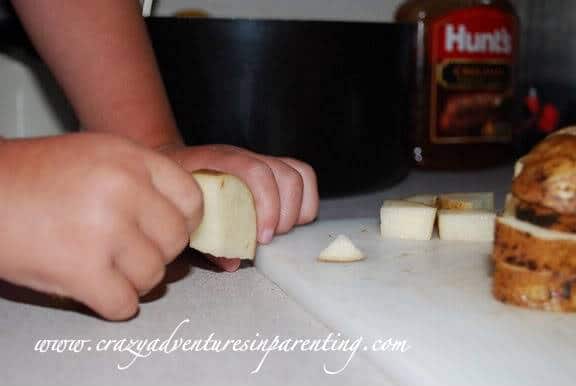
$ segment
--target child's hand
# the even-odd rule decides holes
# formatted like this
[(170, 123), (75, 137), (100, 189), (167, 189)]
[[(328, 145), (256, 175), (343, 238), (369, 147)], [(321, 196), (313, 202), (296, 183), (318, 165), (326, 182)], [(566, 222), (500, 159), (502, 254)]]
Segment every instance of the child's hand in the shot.
[(254, 196), (258, 220), (258, 241), (265, 244), (271, 241), (275, 233), (286, 233), (296, 225), (308, 223), (314, 220), (317, 215), (319, 202), (316, 175), (313, 169), (305, 163), (294, 159), (265, 156), (232, 146), (224, 145), (207, 145), (191, 147), (177, 146), (162, 148), (163, 152), (182, 165), (186, 170), (191, 171), (202, 169), (210, 169), (228, 173), (239, 177), (248, 185)]
[(76, 134), (43, 139), (9, 140), (0, 144), (0, 276), (11, 282), (43, 291), (73, 298), (85, 304), (106, 318), (116, 320), (130, 318), (138, 310), (138, 296), (152, 289), (163, 277), (166, 264), (175, 258), (187, 244), (189, 235), (202, 219), (202, 195), (191, 176), (175, 163), (159, 154), (114, 136), (99, 134)]

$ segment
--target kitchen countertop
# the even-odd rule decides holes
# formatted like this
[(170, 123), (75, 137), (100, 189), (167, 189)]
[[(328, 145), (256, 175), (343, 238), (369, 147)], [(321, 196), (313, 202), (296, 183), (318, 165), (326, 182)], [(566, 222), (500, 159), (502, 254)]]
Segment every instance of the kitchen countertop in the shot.
[[(0, 385), (59, 385), (64, 384), (87, 385), (117, 384), (122, 385), (183, 385), (234, 384), (267, 385), (271, 384), (318, 385), (380, 385), (391, 384), (384, 373), (361, 354), (354, 357), (344, 371), (337, 375), (327, 375), (322, 367), (341, 368), (349, 357), (344, 352), (271, 352), (256, 375), (250, 373), (256, 369), (264, 354), (260, 352), (186, 352), (182, 350), (171, 352), (153, 352), (149, 357), (136, 357), (119, 344), (121, 339), (166, 340), (174, 332), (174, 338), (204, 339), (213, 334), (213, 339), (254, 339), (279, 337), (292, 339), (323, 338), (338, 331), (331, 331), (252, 267), (244, 268), (233, 274), (215, 272), (195, 256), (185, 255), (169, 267), (166, 284), (150, 295), (142, 305), (140, 314), (131, 321), (119, 323), (102, 321), (74, 305), (54, 305), (55, 301), (44, 296), (0, 282), (0, 360), (3, 366), (0, 376)], [(346, 197), (325, 199), (321, 203), (320, 220), (377, 216), (382, 199), (429, 192), (482, 191), (495, 191), (497, 207), (501, 206), (512, 175), (512, 165), (469, 173), (414, 172), (400, 184), (388, 189)], [(46, 339), (90, 339), (79, 353), (36, 352), (37, 342)], [(114, 340), (106, 351), (96, 351), (96, 343), (103, 339)], [(115, 352), (114, 343), (120, 351)], [(127, 366), (123, 371), (117, 368)]]

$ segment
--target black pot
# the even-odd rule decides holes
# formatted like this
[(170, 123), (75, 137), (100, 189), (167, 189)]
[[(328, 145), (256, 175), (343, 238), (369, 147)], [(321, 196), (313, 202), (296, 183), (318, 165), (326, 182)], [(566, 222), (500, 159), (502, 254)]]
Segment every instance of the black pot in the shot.
[(410, 161), (408, 138), (409, 96), (411, 83), (413, 26), (400, 24), (307, 21), (158, 18), (148, 18), (147, 23), (167, 90), (181, 131), (188, 144), (226, 143), (272, 155), (296, 157), (310, 163), (318, 173), (322, 193), (342, 193), (397, 182), (408, 173)]

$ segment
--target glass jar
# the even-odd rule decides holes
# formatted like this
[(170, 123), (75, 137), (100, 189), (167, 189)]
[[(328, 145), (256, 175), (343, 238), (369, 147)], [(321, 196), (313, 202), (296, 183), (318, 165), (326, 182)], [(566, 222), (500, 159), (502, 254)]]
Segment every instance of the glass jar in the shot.
[(407, 0), (396, 11), (396, 21), (418, 23), (415, 62), (416, 80), (413, 104), (412, 126), (411, 130), (414, 147), (413, 154), (416, 164), (423, 168), (457, 169), (487, 167), (512, 158), (512, 134), (516, 119), (515, 87), (518, 52), (518, 18), (514, 8), (508, 0)]

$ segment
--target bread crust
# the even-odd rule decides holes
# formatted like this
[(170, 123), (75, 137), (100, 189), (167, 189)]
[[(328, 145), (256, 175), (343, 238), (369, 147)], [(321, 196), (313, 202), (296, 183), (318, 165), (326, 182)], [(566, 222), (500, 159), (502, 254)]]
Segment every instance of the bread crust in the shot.
[(544, 159), (568, 156), (568, 157), (572, 157), (576, 156), (576, 136), (567, 134), (555, 134), (557, 135), (549, 136), (535, 146), (527, 155), (522, 158), (522, 162), (526, 164), (533, 162), (537, 162)]
[(576, 128), (569, 128), (550, 136), (540, 143), (527, 155), (517, 161), (512, 186), (512, 195), (508, 195), (504, 217), (497, 220), (495, 228), (495, 238), (492, 256), (494, 267), (492, 291), (495, 298), (506, 303), (532, 309), (561, 312), (576, 312)]
[(569, 135), (576, 136), (576, 126), (569, 126), (553, 132), (549, 134), (549, 138), (559, 135)]
[(511, 207), (507, 208), (507, 214), (513, 216), (519, 220), (527, 222), (546, 229), (553, 230), (561, 232), (576, 233), (576, 215), (568, 214), (560, 214), (552, 209), (536, 204), (528, 203), (512, 196), (509, 203), (506, 204)]
[(542, 239), (524, 231), (520, 231), (497, 220), (496, 225), (494, 246), (493, 250), (492, 257), (495, 262), (502, 262), (522, 267), (530, 271), (552, 271), (567, 274), (576, 274), (576, 241), (572, 240), (556, 240)]
[(495, 298), (505, 303), (522, 307), (548, 311), (561, 312), (576, 312), (576, 276), (563, 275), (549, 271), (531, 271), (525, 268), (499, 261), (495, 261), (492, 292)]
[(512, 187), (512, 192), (514, 196), (525, 202), (545, 207), (553, 210), (560, 214), (576, 214), (576, 158), (565, 156), (560, 156), (552, 158), (543, 158), (537, 162), (524, 162), (521, 173), (513, 180)]

